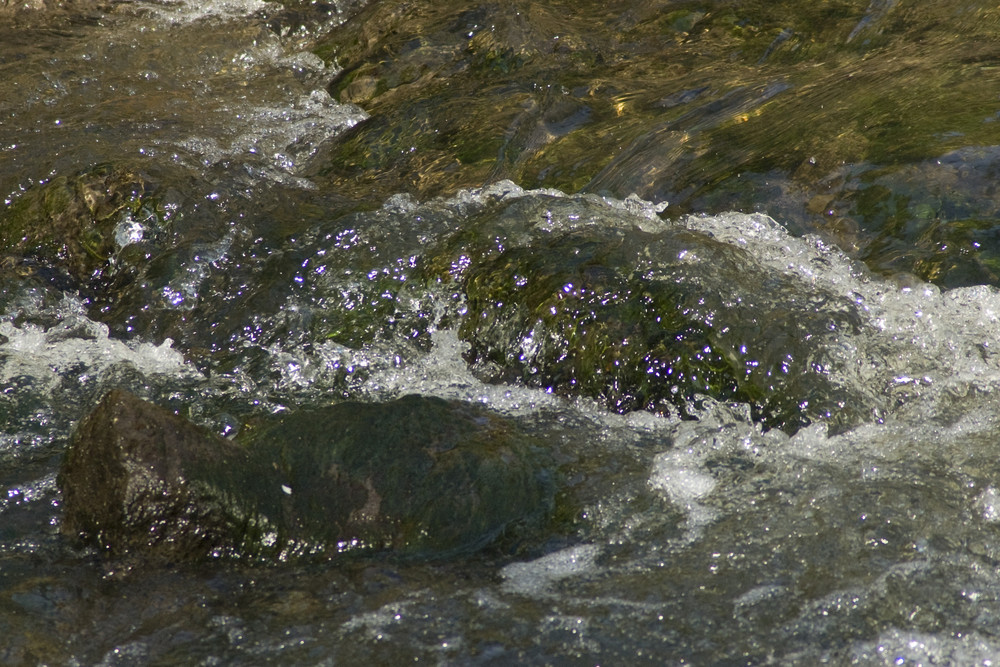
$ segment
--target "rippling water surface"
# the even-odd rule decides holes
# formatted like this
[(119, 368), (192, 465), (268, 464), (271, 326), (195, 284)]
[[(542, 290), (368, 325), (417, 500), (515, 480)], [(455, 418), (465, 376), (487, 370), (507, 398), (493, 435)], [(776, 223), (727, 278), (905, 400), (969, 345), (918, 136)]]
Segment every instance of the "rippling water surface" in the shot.
[[(1000, 470), (997, 460), (1000, 301), (995, 180), (1000, 152), (1000, 9), (981, 2), (552, 2), (491, 3), (77, 3), (54, 9), (0, 7), (0, 412), (0, 660), (6, 664), (538, 664), (991, 664), (1000, 652)], [(230, 561), (159, 567), (107, 560), (60, 537), (59, 464), (75, 423), (112, 387), (126, 388), (227, 436), (249, 417), (348, 398), (379, 401), (412, 392), (473, 401), (518, 420), (552, 449), (560, 489), (551, 531), (543, 538), (459, 560), (415, 564), (384, 557), (249, 565)], [(689, 410), (615, 410), (615, 393), (562, 384), (533, 365), (548, 348), (585, 355), (538, 320), (495, 344), (470, 318), (512, 320), (524, 313), (496, 299), (481, 312), (467, 292), (490, 265), (529, 295), (601, 243), (614, 248), (555, 296), (591, 304), (581, 322), (672, 284), (690, 298), (684, 307), (741, 374), (736, 392), (689, 396)], [(77, 210), (101, 236), (66, 232), (64, 212)], [(544, 250), (556, 258), (523, 275), (515, 259)], [(760, 418), (776, 401), (797, 419)]]

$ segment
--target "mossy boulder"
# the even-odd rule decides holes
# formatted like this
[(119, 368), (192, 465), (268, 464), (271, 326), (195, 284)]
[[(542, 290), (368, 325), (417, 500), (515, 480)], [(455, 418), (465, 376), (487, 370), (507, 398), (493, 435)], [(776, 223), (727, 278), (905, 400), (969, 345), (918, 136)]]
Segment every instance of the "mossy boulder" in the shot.
[(0, 253), (9, 256), (27, 258), (34, 262), (61, 267), (76, 281), (87, 284), (104, 275), (122, 243), (116, 241), (116, 229), (123, 238), (128, 236), (130, 225), (139, 228), (140, 222), (159, 218), (151, 184), (140, 174), (124, 168), (102, 165), (70, 177), (60, 176), (45, 184), (29, 189), (0, 214)]
[(263, 419), (245, 427), (238, 442), (221, 439), (178, 416), (117, 389), (109, 393), (76, 430), (57, 480), (65, 498), (62, 531), (114, 556), (177, 561), (216, 557), (274, 560), (300, 556), (331, 557), (341, 553), (391, 552), (406, 557), (437, 558), (472, 552), (491, 543), (506, 530), (543, 521), (552, 503), (551, 484), (528, 437), (512, 422), (470, 404), (412, 395), (382, 404), (350, 402)]
[(468, 310), (460, 326), (460, 336), (471, 345), (467, 357), (477, 373), (487, 381), (518, 382), (559, 392), (594, 397), (620, 413), (640, 409), (693, 417), (702, 398), (747, 402), (759, 422), (791, 432), (818, 419), (840, 428), (871, 419), (876, 403), (862, 391), (865, 385), (849, 382), (857, 356), (843, 352), (855, 345), (866, 322), (851, 300), (762, 264), (750, 251), (681, 225), (641, 219), (582, 199), (530, 198), (481, 218), (428, 254), (428, 268), (462, 284)]

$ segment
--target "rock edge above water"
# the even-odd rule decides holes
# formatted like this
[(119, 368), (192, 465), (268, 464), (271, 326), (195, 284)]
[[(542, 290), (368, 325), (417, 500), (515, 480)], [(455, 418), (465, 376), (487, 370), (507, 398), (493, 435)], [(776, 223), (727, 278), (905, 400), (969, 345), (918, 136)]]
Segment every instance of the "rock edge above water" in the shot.
[(176, 562), (218, 557), (269, 561), (305, 556), (326, 558), (345, 552), (368, 553), (389, 551), (405, 557), (440, 558), (474, 552), (494, 542), (505, 531), (541, 524), (551, 508), (553, 488), (528, 437), (512, 422), (470, 404), (414, 395), (379, 404), (349, 402), (257, 421), (245, 427), (238, 442), (222, 439), (170, 412), (120, 390), (112, 390), (77, 427), (57, 480), (65, 500), (62, 532), (113, 556)]

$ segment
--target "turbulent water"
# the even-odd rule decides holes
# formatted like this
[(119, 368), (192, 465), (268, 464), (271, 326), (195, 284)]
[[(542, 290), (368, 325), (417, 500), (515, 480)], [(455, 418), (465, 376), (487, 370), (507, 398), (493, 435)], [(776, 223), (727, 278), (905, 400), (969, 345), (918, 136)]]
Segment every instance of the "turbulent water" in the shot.
[[(829, 235), (791, 234), (777, 214), (674, 215), (665, 201), (522, 187), (506, 179), (421, 199), (401, 190), (375, 205), (354, 205), (310, 162), (369, 114), (327, 92), (339, 70), (308, 51), (318, 37), (351, 20), (352, 5), (308, 5), (299, 15), (269, 4), (137, 4), (4, 27), (0, 55), (0, 188), (9, 207), (49, 183), (97, 164), (125, 159), (158, 185), (158, 217), (115, 211), (117, 253), (142, 246), (153, 261), (109, 303), (68, 278), (4, 255), (0, 303), (0, 660), (6, 664), (456, 664), (994, 664), (1000, 653), (1000, 353), (1000, 291), (985, 284), (943, 289), (908, 273), (885, 277), (831, 243)], [(349, 398), (379, 401), (411, 392), (473, 401), (518, 420), (548, 443), (558, 464), (560, 515), (546, 540), (456, 561), (413, 563), (384, 558), (258, 566), (213, 562), (167, 568), (107, 561), (61, 537), (56, 471), (75, 423), (114, 386), (130, 389), (226, 436), (248, 415)], [(725, 306), (702, 316), (724, 321), (728, 313), (767, 312), (775, 321), (753, 323), (760, 330), (798, 332), (774, 343), (797, 377), (787, 381), (805, 413), (825, 386), (848, 402), (805, 428), (766, 429), (746, 402), (698, 396), (691, 413), (610, 410), (605, 402), (529, 381), (497, 381), (483, 364), (473, 364), (460, 325), (469, 314), (457, 282), (425, 279), (421, 253), (473, 225), (485, 225), (491, 253), (529, 247), (548, 236), (618, 230), (636, 252), (628, 272), (657, 279), (682, 274), (720, 294), (719, 257), (741, 257), (746, 275), (726, 276)], [(851, 44), (891, 17), (895, 2), (874, 2), (852, 20)], [(654, 240), (681, 231), (702, 242), (676, 257), (656, 257)], [(520, 341), (524, 359), (540, 344), (528, 333)], [(468, 256), (445, 268), (459, 278)], [(597, 181), (617, 178), (613, 162)], [(698, 21), (682, 11), (673, 21)]]

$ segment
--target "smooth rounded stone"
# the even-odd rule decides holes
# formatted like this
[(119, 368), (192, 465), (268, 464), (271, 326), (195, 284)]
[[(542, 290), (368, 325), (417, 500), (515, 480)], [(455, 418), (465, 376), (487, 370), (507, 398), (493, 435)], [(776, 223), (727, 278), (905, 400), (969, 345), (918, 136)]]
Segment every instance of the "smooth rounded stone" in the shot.
[(552, 507), (552, 484), (530, 439), (514, 423), (471, 404), (413, 395), (380, 404), (348, 402), (257, 421), (245, 427), (238, 442), (224, 440), (165, 410), (115, 389), (81, 422), (68, 449), (58, 480), (65, 502), (62, 531), (117, 557), (127, 556), (172, 561), (216, 557), (267, 560), (387, 551), (406, 557), (441, 558), (472, 552), (488, 545), (506, 531), (518, 532), (542, 524)]

